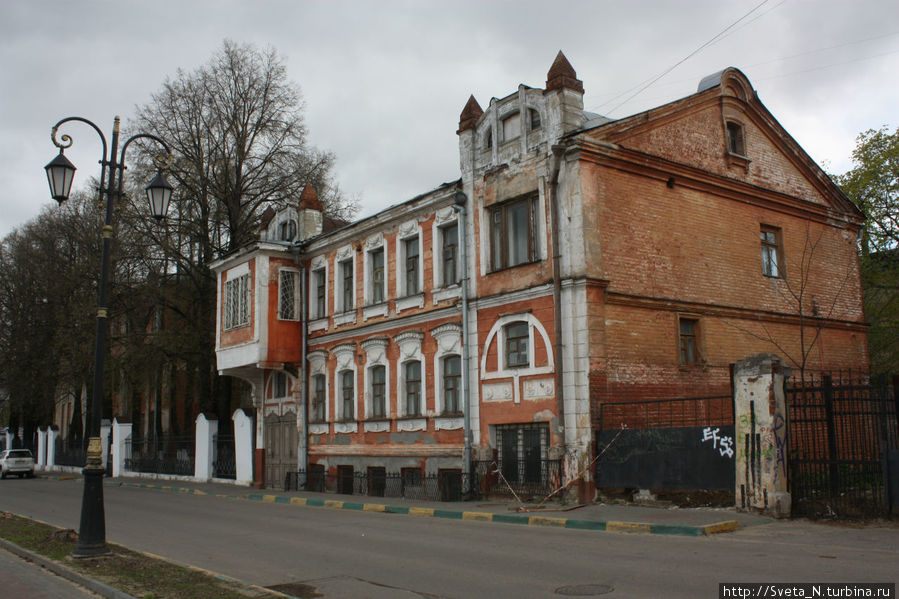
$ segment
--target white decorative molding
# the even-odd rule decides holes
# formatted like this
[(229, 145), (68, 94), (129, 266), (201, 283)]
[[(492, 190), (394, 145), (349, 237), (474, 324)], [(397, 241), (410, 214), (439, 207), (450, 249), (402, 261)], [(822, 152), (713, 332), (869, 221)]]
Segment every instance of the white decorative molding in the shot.
[(268, 416), (273, 415), (280, 416), (280, 404), (266, 404), (264, 407), (264, 416)]
[(365, 421), (363, 424), (363, 428), (364, 432), (390, 432), (390, 420), (380, 420), (378, 421)]
[(408, 221), (401, 224), (398, 229), (398, 237), (402, 239), (403, 238), (411, 237), (417, 234), (419, 229), (418, 224), (416, 220)]
[(433, 302), (435, 305), (441, 301), (459, 298), (461, 297), (461, 287), (458, 283), (449, 287), (442, 288), (433, 290), (432, 292)]
[(345, 434), (350, 433), (358, 433), (358, 423), (354, 421), (355, 422), (334, 422), (334, 433), (341, 433)]
[(334, 325), (337, 326), (348, 324), (356, 324), (356, 313), (355, 309), (350, 311), (346, 312), (339, 313), (334, 315)]
[[(366, 250), (371, 250), (376, 249), (384, 245), (384, 237), (383, 232), (378, 232), (378, 233), (367, 238), (365, 242), (365, 246)], [(386, 268), (386, 262), (385, 265)]]
[(389, 344), (389, 339), (385, 337), (375, 337), (364, 340), (361, 344), (361, 348), (367, 354), (367, 362), (372, 363), (382, 363), (386, 358), (386, 349)]
[(448, 206), (439, 210), (435, 214), (435, 222), (438, 226), (447, 224), (453, 221), (457, 220), (456, 212), (452, 206)]
[(421, 349), (421, 345), (425, 335), (421, 331), (411, 330), (399, 334), (394, 337), (394, 342), (399, 346), (400, 352), (399, 362), (404, 362), (412, 358), (420, 359)]
[(397, 431), (401, 432), (416, 431), (423, 431), (427, 429), (427, 420), (424, 418), (410, 418), (408, 419), (401, 419), (396, 421), (397, 425)]
[(327, 263), (326, 257), (323, 254), (312, 259), (310, 263), (310, 270), (318, 270), (326, 267)]
[(533, 379), (525, 380), (523, 387), (523, 398), (526, 400), (532, 400), (552, 398), (555, 396), (554, 382), (554, 378), (542, 378), (540, 379)]
[(326, 423), (309, 423), (309, 434), (328, 434), (330, 429), (330, 425)]
[(420, 294), (398, 298), (395, 301), (396, 309), (397, 313), (413, 308), (423, 308), (424, 304), (424, 293), (418, 293)]
[(483, 395), (483, 402), (496, 402), (511, 401), (514, 399), (512, 382), (503, 382), (501, 383), (486, 383), (482, 385)]
[(434, 419), (435, 426), (435, 430), (457, 430), (462, 429), (464, 425), (462, 417), (439, 417)]
[(328, 329), (329, 319), (326, 317), (311, 321), (308, 324), (308, 332), (314, 332)]
[(448, 323), (430, 330), (431, 336), (438, 342), (438, 353), (461, 353), (462, 329), (461, 324), (452, 323)]
[(336, 371), (338, 371), (349, 369), (354, 369), (355, 364), (356, 346), (355, 344), (348, 343), (335, 346), (332, 350), (332, 354), (336, 357), (337, 361)]
[(388, 302), (383, 302), (378, 304), (363, 306), (363, 322), (374, 317), (381, 316), (385, 317), (388, 316), (388, 310), (389, 306)]
[(352, 258), (354, 255), (354, 251), (352, 245), (347, 245), (338, 249), (336, 253), (336, 262), (342, 262)]

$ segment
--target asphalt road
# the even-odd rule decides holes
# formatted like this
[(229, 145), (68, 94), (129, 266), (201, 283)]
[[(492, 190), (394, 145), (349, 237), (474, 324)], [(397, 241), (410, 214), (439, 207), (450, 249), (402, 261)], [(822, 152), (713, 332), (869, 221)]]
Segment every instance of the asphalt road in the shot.
[[(803, 522), (778, 522), (711, 537), (677, 537), (533, 527), (241, 501), (123, 487), (105, 487), (107, 540), (264, 586), (301, 582), (315, 587), (328, 598), (361, 597), (531, 598), (560, 597), (563, 586), (611, 597), (717, 598), (719, 582), (896, 582), (899, 575), (899, 528), (833, 526)], [(70, 528), (78, 528), (82, 487), (80, 481), (38, 480), (9, 480), (0, 482), (0, 509)]]

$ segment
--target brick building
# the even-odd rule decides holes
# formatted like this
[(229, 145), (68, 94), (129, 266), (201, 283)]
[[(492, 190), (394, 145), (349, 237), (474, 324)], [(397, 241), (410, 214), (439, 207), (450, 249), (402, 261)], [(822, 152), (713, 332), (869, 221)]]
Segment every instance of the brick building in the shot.
[[(337, 230), (323, 229), (321, 207), (310, 188), (295, 206), (270, 217), (260, 240), (212, 265), (219, 279), (217, 351), (219, 371), (252, 382), (256, 410), (257, 482), (279, 487), (287, 471), (329, 472), (348, 482), (354, 473), (399, 474), (409, 483), (422, 473), (449, 478), (470, 467), (463, 458), (468, 440), (473, 461), (494, 461), (511, 484), (547, 476), (547, 463), (561, 463), (563, 481), (572, 479), (591, 461), (599, 402), (728, 393), (730, 364), (753, 353), (772, 351), (804, 368), (867, 368), (867, 346), (856, 249), (861, 214), (763, 106), (745, 76), (733, 67), (703, 79), (694, 95), (630, 117), (614, 121), (583, 110), (583, 84), (561, 51), (549, 70), (544, 90), (525, 86), (483, 108), (471, 96), (458, 122), (461, 178)], [(592, 490), (589, 472), (579, 487), (585, 496)]]

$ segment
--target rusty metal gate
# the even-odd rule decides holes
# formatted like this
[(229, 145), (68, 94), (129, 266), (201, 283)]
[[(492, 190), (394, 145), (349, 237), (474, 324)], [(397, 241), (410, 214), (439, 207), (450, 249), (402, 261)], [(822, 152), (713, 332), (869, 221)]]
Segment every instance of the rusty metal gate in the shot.
[(792, 381), (787, 387), (789, 466), (789, 482), (793, 514), (817, 518), (827, 517), (858, 518), (886, 516), (899, 510), (899, 498), (890, 490), (891, 468), (896, 476), (899, 441), (895, 387), (884, 377), (875, 381), (835, 378), (831, 375), (812, 376), (807, 374), (804, 382)]
[(290, 472), (296, 472), (298, 467), (297, 454), (298, 434), (296, 413), (291, 411), (282, 416), (271, 414), (265, 417), (264, 423), (265, 429), (265, 475), (267, 488), (280, 489), (284, 488), (286, 478)]

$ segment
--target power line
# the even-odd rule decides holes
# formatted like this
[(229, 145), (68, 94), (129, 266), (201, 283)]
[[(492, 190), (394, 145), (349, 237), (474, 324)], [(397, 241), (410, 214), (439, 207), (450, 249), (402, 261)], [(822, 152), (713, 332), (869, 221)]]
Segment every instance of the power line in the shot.
[(730, 30), (771, 0), (764, 0), (741, 17), (732, 23), (712, 38), (688, 55), (670, 67), (641, 87), (633, 94), (617, 105), (609, 111), (610, 114), (641, 93), (647, 88), (666, 75), (680, 65), (723, 37)]

